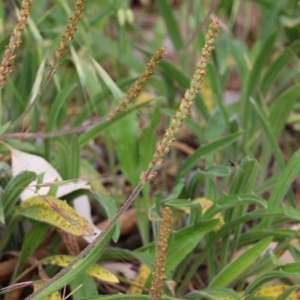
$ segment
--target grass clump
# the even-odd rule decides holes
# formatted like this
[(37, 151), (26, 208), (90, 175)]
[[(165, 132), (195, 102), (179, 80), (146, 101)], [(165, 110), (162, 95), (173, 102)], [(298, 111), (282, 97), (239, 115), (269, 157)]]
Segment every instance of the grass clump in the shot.
[[(299, 87), (297, 66), (300, 52), (297, 16), (297, 0), (277, 2), (209, 1), (199, 5), (198, 1), (171, 3), (165, 0), (136, 7), (125, 1), (119, 2), (105, 1), (97, 4), (92, 1), (73, 1), (74, 9), (67, 3), (41, 1), (23, 1), (19, 9), (20, 18), (12, 32), (0, 44), (3, 55), (1, 67), (1, 152), (0, 177), (1, 188), (0, 215), (3, 231), (0, 235), (0, 250), (2, 255), (0, 280), (3, 294), (16, 299), (43, 299), (50, 295), (63, 298), (69, 293), (73, 299), (267, 299), (297, 299), (299, 270), (298, 239), (298, 178), (300, 163), (298, 141)], [(118, 260), (141, 271), (133, 277), (101, 267), (102, 262)], [(259, 28), (249, 21), (256, 18)], [(113, 241), (115, 247), (106, 247)]]

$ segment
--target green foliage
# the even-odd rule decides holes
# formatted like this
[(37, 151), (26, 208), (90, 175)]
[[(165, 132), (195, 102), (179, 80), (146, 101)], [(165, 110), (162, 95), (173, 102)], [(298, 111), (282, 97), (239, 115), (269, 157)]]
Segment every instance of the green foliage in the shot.
[[(92, 276), (83, 273), (94, 263), (119, 258), (123, 260), (136, 260), (153, 270), (155, 263), (155, 243), (158, 227), (156, 221), (149, 221), (148, 215), (157, 216), (165, 204), (173, 210), (173, 230), (168, 241), (168, 254), (166, 264), (166, 280), (176, 282), (174, 290), (166, 285), (161, 299), (242, 299), (268, 299), (262, 288), (274, 280), (281, 280), (282, 286), (281, 292), (270, 299), (294, 299), (299, 285), (300, 256), (295, 241), (299, 239), (299, 230), (292, 227), (300, 221), (298, 206), (298, 178), (300, 167), (299, 130), (299, 75), (300, 35), (299, 5), (297, 0), (220, 1), (213, 11), (223, 23), (211, 61), (207, 68), (203, 89), (177, 137), (178, 142), (165, 158), (165, 164), (155, 170), (158, 174), (154, 180), (141, 187), (139, 183), (141, 172), (146, 170), (170, 120), (175, 113), (185, 89), (189, 87), (190, 79), (203, 45), (208, 13), (215, 1), (202, 1), (200, 10), (198, 1), (182, 1), (177, 8), (168, 0), (154, 1), (148, 12), (143, 6), (132, 22), (130, 1), (87, 1), (70, 48), (53, 78), (46, 78), (47, 64), (53, 55), (72, 12), (75, 1), (53, 1), (42, 0), (34, 2), (18, 54), (1, 92), (0, 113), (1, 156), (0, 169), (0, 222), (8, 225), (0, 239), (1, 254), (8, 250), (21, 251), (10, 283), (16, 282), (26, 270), (25, 263), (44, 241), (50, 225), (45, 223), (43, 206), (13, 218), (24, 205), (19, 203), (24, 191), (30, 190), (42, 199), (47, 194), (66, 200), (70, 206), (82, 197), (96, 203), (98, 209), (110, 220), (120, 216), (118, 210), (128, 197), (128, 188), (137, 188), (129, 197), (139, 195), (135, 204), (137, 225), (143, 245), (137, 249), (105, 248), (112, 238), (116, 243), (122, 231), (120, 222), (109, 225), (99, 240), (88, 246), (71, 266), (63, 269), (59, 275), (49, 272), (51, 278), (46, 288), (30, 299), (42, 299), (66, 285), (74, 292), (81, 283), (82, 287), (72, 299), (150, 299), (146, 289), (143, 295), (116, 294), (112, 296), (100, 296)], [(109, 114), (125, 95), (126, 91), (144, 69), (147, 60), (167, 39), (171, 42), (168, 56), (162, 60), (153, 76), (146, 82), (144, 90), (133, 102), (110, 118)], [(10, 169), (8, 161), (10, 147), (47, 159), (51, 168), (36, 171), (22, 159)], [(96, 180), (101, 181), (108, 174), (109, 182), (105, 188), (100, 182), (80, 185), (82, 157), (85, 163), (100, 170)], [(59, 238), (57, 234), (49, 246), (47, 255), (59, 255)], [(0, 43), (0, 51), (2, 56), (9, 41), (8, 32), (0, 28), (3, 37)], [(231, 82), (238, 82), (238, 101), (227, 101), (233, 95), (229, 87)], [(261, 16), (254, 30), (249, 19), (253, 8)], [(16, 226), (22, 227), (27, 220), (31, 223), (30, 231), (15, 233)], [(288, 248), (293, 262), (281, 261), (281, 256)], [(11, 10), (10, 4), (1, 3), (0, 18), (3, 19), (5, 10)], [(61, 192), (61, 185), (67, 186), (74, 180), (79, 186)], [(200, 197), (210, 199), (210, 207), (193, 200)], [(147, 289), (150, 285), (152, 273), (141, 283)], [(187, 288), (200, 277), (202, 286), (195, 284), (193, 292)], [(152, 18), (149, 31), (144, 20), (146, 15)], [(10, 18), (4, 20), (12, 29), (13, 23)], [(11, 150), (11, 161), (17, 159)], [(51, 178), (47, 177), (53, 170), (57, 170)], [(60, 216), (65, 221), (64, 210)]]

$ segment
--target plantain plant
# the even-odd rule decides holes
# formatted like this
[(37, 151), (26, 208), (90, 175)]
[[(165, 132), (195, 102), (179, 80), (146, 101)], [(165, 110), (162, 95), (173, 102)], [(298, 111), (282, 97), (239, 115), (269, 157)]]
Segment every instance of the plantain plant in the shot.
[[(129, 1), (75, 1), (73, 9), (65, 2), (23, 0), (22, 4), (14, 6), (18, 19), (12, 31), (0, 43), (3, 54), (0, 70), (1, 108), (1, 187), (0, 220), (6, 227), (0, 237), (0, 253), (13, 255), (18, 251), (15, 267), (2, 292), (16, 298), (43, 299), (50, 295), (60, 299), (59, 291), (68, 284), (74, 299), (218, 299), (297, 299), (299, 267), (297, 194), (295, 190), (300, 164), (298, 145), (298, 96), (297, 67), (299, 51), (299, 23), (297, 17), (298, 1), (202, 1), (181, 2), (178, 10), (166, 0), (156, 1), (147, 12), (155, 9), (154, 17), (159, 16), (160, 22), (153, 24), (151, 43), (141, 32), (145, 19), (134, 14)], [(142, 246), (134, 250), (107, 247), (112, 238), (116, 242), (120, 235), (120, 220), (130, 207), (134, 207)], [(132, 281), (104, 269), (98, 262), (116, 258), (140, 261), (140, 280)], [(100, 295), (94, 278), (115, 284), (121, 281), (129, 285), (128, 294)], [(91, 199), (110, 220), (101, 231), (94, 225), (90, 215), (83, 207), (90, 208)], [(237, 101), (229, 104), (224, 101), (228, 93), (227, 83), (235, 76), (241, 83)], [(105, 189), (101, 175), (92, 168), (92, 164), (111, 175), (110, 186)], [(254, 12), (254, 17), (261, 16), (260, 28), (255, 28), (248, 15)], [(61, 255), (58, 245), (61, 239), (71, 256)], [(167, 35), (173, 47), (161, 47)], [(21, 228), (21, 241), (16, 240), (16, 226)], [(29, 295), (26, 285), (34, 285), (34, 292)], [(137, 55), (142, 55), (149, 61), (145, 66)], [(22, 232), (26, 220), (30, 222), (30, 229)], [(38, 277), (29, 277), (31, 270), (38, 270)], [(1, 5), (2, 15), (12, 7)], [(291, 253), (289, 261), (282, 259), (287, 252)], [(276, 285), (266, 285), (273, 280), (281, 281)], [(80, 179), (82, 173), (88, 174), (87, 179)], [(241, 28), (247, 44), (239, 34)], [(52, 235), (50, 244), (44, 238)], [(217, 38), (219, 22), (222, 29)], [(45, 269), (41, 265), (56, 265)], [(240, 14), (247, 16), (240, 22)], [(183, 156), (176, 149), (188, 154)]]

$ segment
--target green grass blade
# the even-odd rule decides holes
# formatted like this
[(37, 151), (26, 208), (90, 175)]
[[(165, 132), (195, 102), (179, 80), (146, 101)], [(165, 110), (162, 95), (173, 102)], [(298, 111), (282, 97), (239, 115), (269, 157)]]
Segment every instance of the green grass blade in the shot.
[[(114, 295), (104, 296), (100, 296), (88, 298), (83, 298), (82, 300), (123, 300), (149, 300), (154, 299), (147, 295), (140, 295), (120, 294), (116, 294)], [(173, 298), (175, 297), (170, 298), (169, 296), (161, 296), (160, 300), (185, 300), (182, 298)]]
[[(84, 147), (87, 143), (97, 137), (101, 132), (114, 124), (119, 120), (124, 117), (136, 110), (144, 106), (149, 103), (148, 101), (129, 108), (127, 112), (123, 112), (119, 113), (115, 116), (114, 116), (113, 120), (108, 120), (100, 123), (96, 125), (84, 133), (79, 137), (79, 141), (80, 147)], [(161, 98), (157, 98), (157, 100), (159, 99)]]
[[(189, 253), (191, 253), (196, 246), (207, 232), (211, 231), (215, 226), (218, 222), (218, 220), (214, 219), (203, 222), (198, 223), (195, 225), (190, 227), (184, 228), (177, 232), (176, 238), (167, 251), (169, 251), (167, 258), (166, 265), (165, 267), (167, 272), (172, 271)], [(186, 245), (183, 248), (182, 245)]]
[(297, 290), (299, 290), (300, 289), (300, 285), (295, 285), (291, 287), (286, 289), (280, 296), (278, 296), (276, 300), (284, 300), (289, 299), (290, 294), (294, 291)]
[(283, 197), (287, 192), (290, 188), (293, 181), (295, 180), (299, 173), (300, 169), (300, 149), (295, 152), (290, 160), (284, 169), (281, 176), (278, 178), (278, 182), (275, 186), (268, 203), (269, 203), (269, 207), (272, 208), (278, 206), (282, 200)]
[(282, 216), (284, 210), (278, 207), (274, 209), (268, 210), (270, 209), (260, 209), (253, 212), (247, 214), (241, 217), (236, 218), (222, 226), (222, 228), (213, 235), (197, 257), (191, 267), (188, 271), (185, 278), (181, 283), (179, 287), (178, 292), (180, 292), (185, 287), (187, 283), (196, 271), (205, 258), (210, 252), (211, 248), (215, 246), (218, 240), (229, 233), (238, 226), (250, 220), (253, 220), (261, 218), (269, 218)]
[(36, 173), (28, 171), (22, 171), (10, 180), (6, 186), (3, 193), (2, 199), (4, 211), (6, 216), (9, 216), (15, 205), (18, 200), (19, 197), (22, 192), (32, 181), (36, 179)]
[(248, 75), (249, 71), (249, 67), (247, 64), (247, 59), (249, 59), (248, 54), (249, 56), (247, 47), (243, 41), (230, 39), (229, 41), (232, 54), (233, 57), (236, 63), (237, 70), (241, 79), (242, 79), (242, 82), (245, 82), (246, 77), (250, 75)]
[(182, 177), (193, 167), (198, 163), (200, 159), (204, 156), (208, 154), (212, 154), (219, 150), (228, 146), (237, 140), (242, 134), (241, 132), (237, 133), (231, 134), (225, 137), (203, 146), (197, 150), (183, 162), (179, 170), (177, 178), (177, 181)]
[(256, 159), (253, 159), (249, 157), (245, 157), (237, 168), (237, 172), (231, 185), (229, 194), (236, 194), (241, 193), (246, 194), (252, 192), (255, 183), (258, 170), (258, 164)]
[[(96, 192), (95, 196), (95, 200), (104, 208), (105, 212), (107, 215), (109, 220), (110, 220), (114, 217), (117, 212), (118, 208), (115, 200), (108, 194), (97, 192)], [(118, 241), (120, 234), (120, 223), (118, 220), (115, 226), (115, 231), (113, 236), (113, 240), (116, 242)]]
[(224, 210), (235, 207), (235, 208), (241, 205), (249, 204), (253, 204), (258, 206), (262, 206), (267, 209), (268, 202), (265, 200), (252, 194), (239, 194), (237, 195), (231, 195), (225, 196), (221, 198), (212, 206), (208, 209), (207, 210), (204, 215), (205, 218), (211, 218), (217, 213)]
[(206, 288), (200, 291), (194, 291), (190, 293), (185, 296), (185, 299), (202, 299), (204, 298), (208, 300), (218, 300), (222, 299), (235, 300), (242, 300), (242, 297), (237, 293), (231, 289), (219, 287), (214, 287), (216, 288)]
[(75, 300), (80, 300), (84, 298), (88, 298), (89, 299), (98, 295), (98, 292), (95, 280), (94, 281), (93, 277), (87, 274), (84, 273), (79, 276), (81, 277), (77, 277), (70, 282), (69, 285), (71, 291), (76, 291), (72, 295), (72, 299)]
[(36, 300), (41, 300), (50, 294), (58, 290), (66, 285), (85, 271), (88, 267), (97, 262), (102, 253), (104, 248), (110, 240), (112, 235), (114, 231), (114, 228), (112, 228), (103, 235), (101, 240), (99, 240), (93, 248), (90, 247), (88, 252), (83, 259), (79, 260), (74, 268), (70, 269), (67, 267), (62, 270), (59, 274), (63, 275), (57, 280), (57, 275), (50, 280), (46, 283), (46, 287), (41, 291), (37, 292), (33, 295), (26, 298), (27, 300), (31, 299)]
[(282, 131), (286, 123), (288, 117), (290, 113), (293, 108), (294, 104), (300, 93), (300, 86), (296, 85), (291, 87), (282, 93), (274, 102), (270, 108), (270, 113), (269, 120), (270, 126), (273, 130), (274, 133), (276, 137), (278, 137)]
[(250, 102), (255, 110), (255, 111), (264, 130), (267, 139), (272, 149), (276, 159), (281, 169), (285, 166), (284, 160), (282, 154), (276, 139), (268, 122), (262, 110), (254, 100), (255, 99), (251, 98)]
[(262, 252), (265, 250), (272, 240), (272, 236), (262, 240), (257, 243), (252, 247), (248, 249), (242, 254), (224, 268), (212, 281), (209, 286), (212, 287), (220, 286), (223, 287), (227, 286), (234, 281), (238, 279), (238, 278), (243, 272), (247, 270), (248, 267), (252, 265), (259, 256), (261, 256)]
[(261, 287), (266, 283), (275, 279), (286, 278), (284, 277), (295, 276), (299, 276), (300, 274), (299, 269), (300, 271), (300, 263), (298, 262), (297, 262), (289, 264), (283, 265), (277, 268), (272, 271), (266, 272), (261, 275), (257, 278), (249, 285), (245, 291), (245, 294), (249, 294), (252, 295)]
[(280, 72), (287, 64), (289, 60), (290, 59), (300, 54), (300, 40), (295, 40), (289, 47), (285, 48), (268, 69), (263, 79), (260, 87), (263, 95), (266, 96), (270, 89), (275, 80), (280, 73)]
[[(65, 105), (68, 98), (76, 86), (76, 84), (70, 84), (65, 87), (59, 92), (54, 100), (50, 110), (46, 126), (46, 131), (49, 132), (58, 128), (59, 128), (58, 120), (60, 116), (61, 111), (64, 106)], [(50, 162), (52, 145), (53, 138), (47, 138), (45, 141), (45, 158)]]
[(80, 165), (80, 151), (79, 142), (77, 136), (73, 136), (72, 139), (70, 146), (70, 148), (68, 158), (68, 166), (67, 173), (68, 175), (65, 179), (64, 177), (65, 180), (70, 179), (78, 179), (79, 175)]
[(14, 271), (13, 279), (17, 275), (24, 264), (30, 257), (45, 238), (49, 226), (48, 224), (31, 220), (32, 226), (28, 232), (26, 233), (24, 241), (23, 241), (18, 263)]
[(172, 8), (167, 0), (161, 0), (157, 2), (157, 3), (159, 10), (161, 13), (166, 26), (171, 39), (177, 51), (181, 49), (183, 45), (183, 41), (180, 33), (180, 29), (173, 13), (173, 9)]
[[(270, 56), (273, 50), (273, 47), (277, 34), (276, 32), (273, 32), (263, 44), (262, 42), (260, 49), (262, 50), (258, 54), (254, 62), (251, 72), (249, 72), (244, 82), (241, 99), (243, 115), (243, 122), (244, 128), (247, 132), (251, 129), (248, 126), (250, 115), (249, 110), (250, 112), (250, 107), (249, 96), (253, 96), (258, 84), (262, 70), (266, 62)], [(248, 138), (248, 134), (245, 134), (244, 140)]]

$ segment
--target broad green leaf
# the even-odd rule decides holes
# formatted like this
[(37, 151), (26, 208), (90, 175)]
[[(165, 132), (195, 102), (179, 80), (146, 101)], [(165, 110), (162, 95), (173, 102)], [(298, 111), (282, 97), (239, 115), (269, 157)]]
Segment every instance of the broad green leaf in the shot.
[[(72, 295), (72, 299), (75, 300), (80, 300), (84, 298), (88, 298), (93, 297), (98, 295), (98, 292), (95, 280), (94, 281), (93, 277), (87, 274), (81, 274), (81, 275), (70, 282), (69, 285), (71, 292), (75, 292)], [(102, 270), (103, 269), (99, 270), (101, 272)]]
[(267, 247), (272, 240), (272, 236), (256, 243), (254, 246), (248, 249), (242, 254), (224, 268), (212, 281), (209, 286), (212, 287), (222, 286), (227, 286), (234, 281), (237, 280), (240, 275), (245, 271), (246, 271), (249, 266), (251, 266)]
[(234, 133), (222, 138), (203, 146), (197, 150), (182, 163), (178, 173), (177, 180), (182, 177), (193, 167), (206, 155), (208, 154), (212, 154), (217, 151), (231, 144), (239, 138), (242, 134), (243, 133)]
[(224, 288), (218, 287), (214, 287), (216, 288), (207, 288), (200, 291), (196, 291), (196, 290), (190, 293), (185, 296), (185, 299), (202, 299), (202, 297), (208, 300), (242, 300), (242, 297), (237, 293), (231, 289)]
[(121, 112), (114, 116), (113, 120), (107, 120), (96, 125), (84, 133), (79, 137), (79, 141), (80, 147), (81, 147), (85, 146), (88, 142), (99, 136), (102, 131), (106, 129), (106, 130), (111, 126), (117, 123), (118, 121), (134, 111), (146, 105), (149, 102), (144, 102), (140, 104), (135, 106), (130, 106), (127, 112)]
[(114, 140), (120, 166), (124, 175), (130, 180), (133, 185), (137, 184), (139, 180), (140, 171), (138, 167), (138, 156), (139, 134), (139, 128), (138, 119), (136, 113), (133, 111), (122, 119), (112, 125), (109, 129), (109, 133)]
[(189, 253), (191, 253), (196, 246), (201, 240), (206, 233), (212, 230), (217, 224), (219, 220), (208, 220), (210, 221), (201, 222), (193, 226), (181, 229), (176, 235), (173, 242), (168, 250), (168, 254), (166, 264), (166, 271), (169, 272), (173, 270)]
[[(137, 184), (139, 179), (139, 172), (141, 171), (136, 168), (138, 164), (138, 145), (139, 127), (137, 117), (134, 111), (129, 114), (122, 120), (113, 125), (114, 126), (108, 130), (115, 142), (117, 152), (121, 168), (126, 177), (130, 179), (133, 184)], [(117, 85), (113, 81), (105, 71), (97, 62), (93, 60), (94, 65), (95, 65), (98, 72), (103, 80), (110, 89), (117, 99), (121, 99), (124, 95), (119, 89)]]
[[(113, 283), (119, 282), (118, 278), (112, 273), (106, 269), (100, 266), (100, 265), (95, 264), (86, 269), (86, 273), (98, 279), (109, 282), (115, 282)], [(66, 255), (55, 255), (46, 258), (41, 261), (42, 264), (54, 264), (63, 267), (67, 266), (74, 258), (74, 257)], [(76, 265), (73, 267), (76, 268)]]
[(85, 235), (93, 235), (94, 233), (93, 229), (90, 223), (78, 213), (64, 201), (58, 199), (50, 196), (35, 196), (22, 203), (16, 211), (15, 210), (14, 216), (18, 216), (20, 214), (27, 217), (41, 222), (45, 222), (60, 228), (63, 230), (78, 236)]

